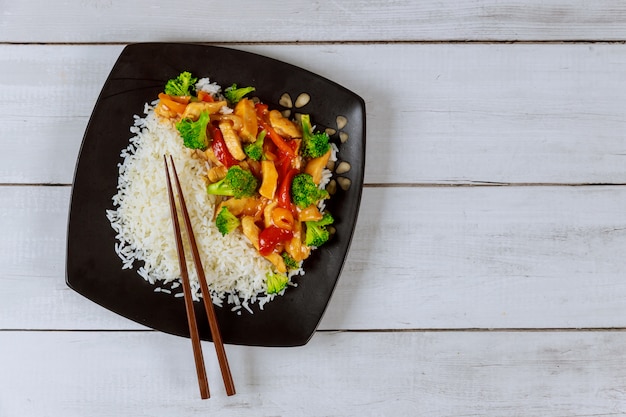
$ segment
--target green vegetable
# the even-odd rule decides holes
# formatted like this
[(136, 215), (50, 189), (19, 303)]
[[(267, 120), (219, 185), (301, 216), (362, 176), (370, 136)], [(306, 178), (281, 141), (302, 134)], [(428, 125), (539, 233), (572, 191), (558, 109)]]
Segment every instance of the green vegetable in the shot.
[(224, 236), (229, 233), (236, 229), (241, 223), (239, 219), (229, 211), (227, 207), (223, 206), (216, 218), (216, 225), (220, 233)]
[(236, 198), (240, 198), (252, 196), (254, 195), (258, 184), (258, 181), (254, 175), (250, 172), (241, 168), (240, 166), (236, 165), (229, 168), (226, 175), (223, 179), (208, 186), (206, 191), (210, 194), (225, 196), (232, 196)]
[(251, 159), (257, 161), (261, 160), (263, 157), (263, 147), (264, 139), (266, 135), (266, 131), (262, 130), (258, 135), (256, 141), (245, 146), (244, 149), (245, 154)]
[(235, 104), (239, 102), (244, 96), (251, 92), (255, 91), (255, 87), (246, 87), (238, 88), (236, 83), (231, 85), (231, 86), (225, 89), (224, 94), (226, 98), (230, 103)]
[(190, 96), (196, 82), (197, 82), (197, 78), (194, 78), (190, 72), (185, 71), (178, 75), (176, 78), (168, 80), (165, 87), (164, 92), (169, 95), (174, 96)]
[(183, 119), (176, 124), (176, 127), (180, 134), (183, 140), (184, 146), (191, 149), (196, 149), (205, 150), (208, 146), (209, 139), (206, 132), (208, 123), (210, 122), (210, 117), (208, 111), (203, 111), (199, 116), (198, 120), (194, 121), (190, 119)]
[(287, 270), (295, 270), (299, 268), (300, 266), (299, 262), (295, 261), (287, 252), (283, 252), (281, 255), (284, 261)]
[(283, 290), (287, 285), (288, 281), (288, 277), (284, 274), (272, 273), (266, 273), (267, 290), (267, 294), (276, 294)]
[(304, 113), (301, 117), (302, 129), (303, 135), (301, 147), (301, 155), (306, 158), (315, 158), (320, 157), (328, 152), (330, 148), (329, 137), (326, 132), (313, 133), (309, 115)]
[(294, 178), (291, 187), (291, 193), (292, 201), (299, 207), (304, 209), (321, 200), (329, 197), (328, 192), (319, 188), (315, 183), (312, 176), (306, 173), (299, 173)]
[(330, 237), (330, 233), (326, 226), (330, 225), (334, 222), (334, 218), (328, 213), (324, 213), (322, 219), (315, 221), (311, 221), (305, 222), (306, 227), (305, 238), (305, 244), (309, 246), (319, 247), (320, 246), (328, 241)]

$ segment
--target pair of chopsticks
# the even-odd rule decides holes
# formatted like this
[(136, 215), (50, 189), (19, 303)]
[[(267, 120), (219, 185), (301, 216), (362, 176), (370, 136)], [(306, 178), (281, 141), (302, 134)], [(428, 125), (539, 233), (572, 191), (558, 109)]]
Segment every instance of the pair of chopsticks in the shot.
[[(177, 191), (179, 202), (185, 225), (201, 290), (203, 302), (208, 317), (210, 329), (227, 395), (235, 395), (235, 389), (214, 309), (198, 250), (195, 238), (173, 159), (170, 154), (170, 160)], [(171, 213), (175, 236), (183, 286), (185, 304), (194, 356), (201, 397), (205, 399), (210, 397), (209, 387), (194, 309), (190, 283), (188, 273), (175, 200), (170, 177), (167, 158), (164, 154), (165, 168)]]

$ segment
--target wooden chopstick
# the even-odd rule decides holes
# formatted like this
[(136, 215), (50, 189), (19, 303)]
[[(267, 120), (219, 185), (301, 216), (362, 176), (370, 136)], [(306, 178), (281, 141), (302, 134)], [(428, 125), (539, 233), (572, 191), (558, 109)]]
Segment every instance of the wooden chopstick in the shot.
[[(170, 160), (180, 206), (184, 221), (201, 290), (204, 305), (209, 322), (210, 329), (218, 360), (227, 395), (231, 396), (235, 394), (235, 389), (214, 309), (196, 242), (181, 186), (178, 177), (173, 159), (170, 154)], [(187, 314), (201, 395), (202, 399), (209, 398), (210, 395), (204, 362), (193, 305), (191, 291), (178, 218), (171, 182), (167, 158), (164, 156), (168, 192), (180, 266)]]
[(171, 183), (167, 160), (164, 156), (167, 181), (167, 186), (172, 220), (176, 242), (181, 275), (183, 286), (184, 298), (194, 357), (201, 398), (206, 399), (210, 397), (209, 387), (200, 340), (197, 327), (189, 278), (187, 268), (185, 255), (180, 230), (177, 211)]

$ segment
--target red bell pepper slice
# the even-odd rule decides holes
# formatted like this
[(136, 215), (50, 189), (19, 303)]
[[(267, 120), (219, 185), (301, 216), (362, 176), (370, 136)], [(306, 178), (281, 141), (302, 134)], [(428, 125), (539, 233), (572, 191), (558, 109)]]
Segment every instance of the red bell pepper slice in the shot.
[(267, 256), (271, 254), (274, 250), (280, 243), (285, 242), (289, 240), (293, 237), (293, 232), (290, 230), (282, 229), (276, 226), (272, 225), (262, 230), (259, 235), (259, 253), (263, 256)]
[(276, 145), (279, 150), (293, 158), (295, 156), (295, 152), (289, 144), (285, 140), (282, 136), (281, 136), (272, 128), (270, 124), (267, 120), (267, 112), (268, 106), (263, 104), (257, 104), (256, 107), (258, 123), (260, 129), (266, 131), (270, 137), (271, 141)]
[(291, 186), (295, 175), (299, 173), (299, 170), (292, 168), (286, 174), (282, 180), (278, 189), (277, 194), (278, 206), (283, 208), (292, 209), (291, 194)]
[(228, 168), (234, 165), (237, 165), (239, 161), (234, 158), (228, 149), (225, 142), (222, 134), (219, 128), (210, 123), (206, 126), (209, 131), (212, 138), (212, 150), (215, 156), (222, 164)]

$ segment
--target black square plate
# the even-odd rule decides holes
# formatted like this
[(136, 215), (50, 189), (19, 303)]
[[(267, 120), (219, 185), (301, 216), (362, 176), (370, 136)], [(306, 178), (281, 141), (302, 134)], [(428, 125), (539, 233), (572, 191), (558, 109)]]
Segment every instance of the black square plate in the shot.
[[(133, 115), (143, 115), (144, 103), (155, 100), (167, 81), (183, 71), (189, 71), (199, 77), (208, 77), (225, 88), (233, 83), (255, 86), (255, 94), (272, 108), (286, 110), (282, 97), (286, 92), (294, 101), (303, 93), (310, 95), (310, 101), (301, 108), (293, 108), (291, 112), (309, 113), (318, 129), (331, 128), (337, 131), (331, 138), (339, 147), (338, 162), (349, 162), (349, 172), (333, 175), (340, 185), (326, 206), (336, 219), (336, 233), (332, 240), (316, 251), (304, 264), (306, 275), (294, 279), (298, 285), (287, 289), (284, 295), (276, 298), (261, 310), (254, 304), (254, 314), (232, 312), (229, 305), (216, 309), (225, 343), (258, 346), (296, 346), (306, 344), (319, 324), (340, 275), (356, 223), (362, 192), (365, 157), (365, 104), (360, 97), (334, 82), (292, 65), (255, 54), (222, 47), (173, 43), (144, 43), (129, 45), (122, 52), (103, 87), (92, 114), (84, 136), (75, 172), (69, 215), (66, 278), (69, 287), (103, 307), (153, 329), (182, 336), (189, 337), (183, 299), (154, 291), (154, 287), (139, 276), (135, 270), (122, 270), (122, 264), (114, 250), (115, 234), (106, 216), (106, 210), (113, 209), (112, 197), (116, 192), (121, 150), (127, 146), (132, 135), (129, 130), (133, 123)], [(195, 303), (201, 337), (211, 341), (206, 315), (200, 303)]]

